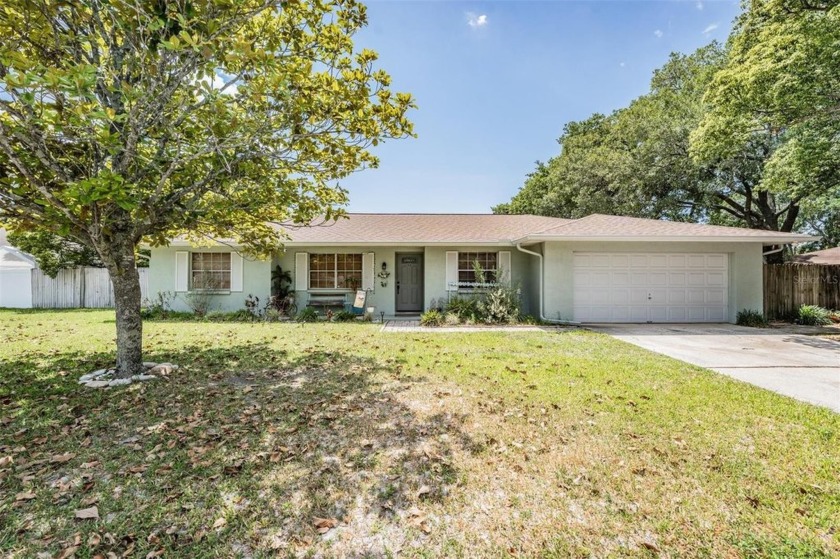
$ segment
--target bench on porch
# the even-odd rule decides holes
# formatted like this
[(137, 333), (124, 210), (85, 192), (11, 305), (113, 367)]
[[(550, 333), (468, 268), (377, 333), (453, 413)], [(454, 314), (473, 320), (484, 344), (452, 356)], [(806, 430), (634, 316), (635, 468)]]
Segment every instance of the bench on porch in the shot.
[(346, 295), (339, 293), (310, 293), (307, 306), (312, 307), (320, 307), (322, 311), (334, 307), (341, 307), (343, 310), (347, 304)]

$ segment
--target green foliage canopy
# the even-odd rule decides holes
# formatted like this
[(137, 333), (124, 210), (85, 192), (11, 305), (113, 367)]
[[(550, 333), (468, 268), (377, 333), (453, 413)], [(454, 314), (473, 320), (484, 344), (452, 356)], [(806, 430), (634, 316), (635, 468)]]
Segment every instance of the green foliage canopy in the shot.
[(93, 248), (107, 261), (112, 261), (113, 235), (127, 236), (132, 245), (145, 238), (158, 245), (178, 234), (232, 238), (259, 252), (277, 247), (278, 235), (269, 223), (305, 222), (319, 214), (336, 216), (347, 194), (333, 182), (358, 169), (378, 164), (368, 147), (386, 138), (413, 134), (405, 113), (414, 105), (410, 95), (391, 92), (389, 75), (374, 67), (377, 55), (369, 50), (353, 51), (352, 35), (367, 22), (364, 6), (352, 0), (321, 3), (213, 0), (57, 2), (13, 0), (0, 7), (0, 220), (14, 229), (51, 231)]

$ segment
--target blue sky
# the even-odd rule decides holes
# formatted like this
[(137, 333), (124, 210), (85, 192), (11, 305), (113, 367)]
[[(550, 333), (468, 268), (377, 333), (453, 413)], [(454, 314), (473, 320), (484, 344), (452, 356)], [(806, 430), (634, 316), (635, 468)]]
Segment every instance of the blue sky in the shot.
[(537, 160), (545, 160), (559, 152), (557, 140), (566, 121), (583, 119), (595, 112), (610, 112), (647, 91), (652, 71), (666, 61), (670, 51), (689, 52), (714, 40), (725, 41), (739, 8), (738, 1), (619, 1), (465, 2), (369, 0), (368, 4), (369, 26), (356, 36), (356, 46), (375, 49), (380, 55), (380, 66), (392, 74), (394, 90), (412, 92), (419, 108), (411, 113), (418, 138), (387, 142), (374, 151), (382, 160), (379, 168), (358, 172), (340, 183), (350, 191), (350, 212), (439, 212), (488, 213), (492, 205), (509, 200), (521, 186)]

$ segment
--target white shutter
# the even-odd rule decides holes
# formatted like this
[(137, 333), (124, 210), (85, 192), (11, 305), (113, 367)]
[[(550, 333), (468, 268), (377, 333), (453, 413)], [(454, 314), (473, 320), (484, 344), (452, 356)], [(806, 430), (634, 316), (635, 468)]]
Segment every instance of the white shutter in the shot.
[(448, 291), (457, 291), (458, 273), (458, 251), (446, 251), (446, 271), (445, 276), (446, 284), (445, 289)]
[(238, 253), (231, 253), (231, 269), (230, 292), (243, 292), (243, 257)]
[(511, 267), (511, 251), (500, 251), (498, 254), (498, 269), (502, 274), (498, 277), (504, 285), (511, 285), (512, 274)]
[(362, 258), (362, 275), (361, 290), (374, 290), (375, 276), (375, 272), (374, 268), (375, 264), (375, 255), (372, 251), (367, 253), (363, 253)]
[(185, 251), (177, 251), (175, 254), (175, 292), (187, 292), (189, 287), (188, 274), (189, 276), (189, 252)]
[(308, 290), (309, 271), (308, 267), (309, 261), (309, 254), (304, 252), (299, 252), (295, 254), (295, 291), (304, 291)]

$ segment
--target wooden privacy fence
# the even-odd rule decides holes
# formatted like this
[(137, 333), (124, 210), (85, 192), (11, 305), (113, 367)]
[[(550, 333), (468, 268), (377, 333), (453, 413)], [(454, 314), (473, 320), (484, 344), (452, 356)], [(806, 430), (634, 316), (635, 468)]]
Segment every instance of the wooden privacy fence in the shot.
[[(36, 308), (109, 308), (114, 307), (114, 297), (112, 284), (107, 269), (88, 267), (61, 270), (55, 278), (51, 278), (39, 269), (32, 270), (32, 306)], [(138, 268), (142, 297), (146, 299), (148, 291), (148, 268)]]
[(817, 305), (829, 309), (840, 309), (840, 265), (791, 264), (778, 265), (764, 264), (764, 313), (769, 318), (785, 318), (796, 315), (801, 305)]

